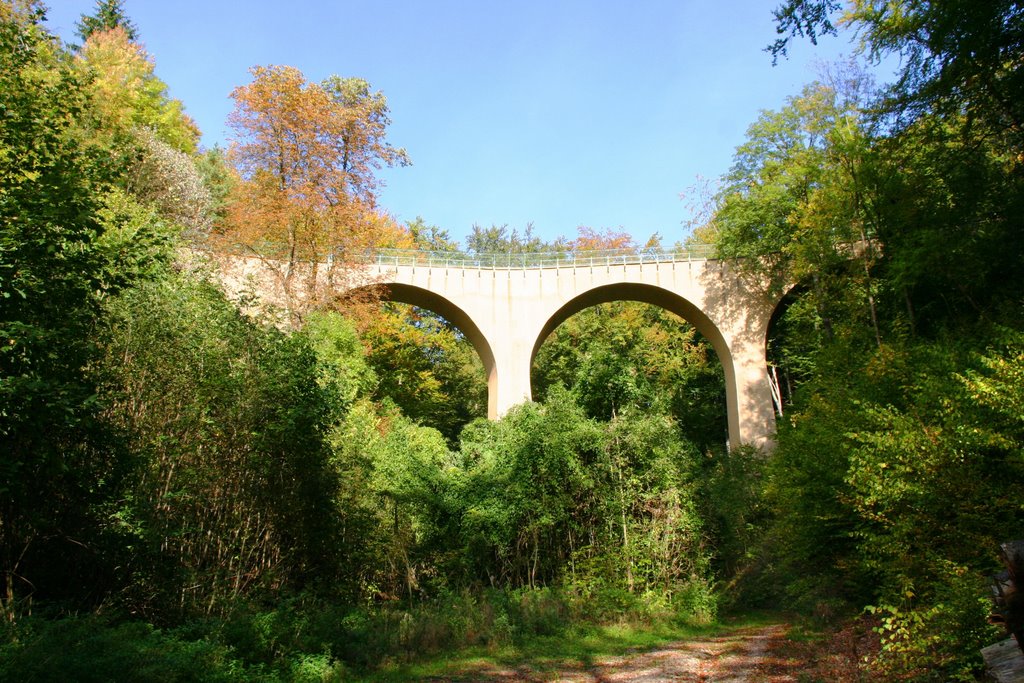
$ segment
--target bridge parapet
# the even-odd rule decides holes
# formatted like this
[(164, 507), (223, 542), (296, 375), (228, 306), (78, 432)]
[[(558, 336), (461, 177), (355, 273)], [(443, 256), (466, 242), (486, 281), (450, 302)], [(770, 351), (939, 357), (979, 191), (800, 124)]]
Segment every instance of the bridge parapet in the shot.
[(380, 249), (376, 251), (367, 260), (374, 265), (385, 267), (415, 266), (497, 270), (507, 269), (568, 268), (701, 261), (715, 259), (715, 246), (705, 244), (695, 244), (675, 249), (668, 250), (652, 249), (630, 249), (519, 253), (490, 253), (471, 255), (458, 252), (438, 252), (415, 250)]

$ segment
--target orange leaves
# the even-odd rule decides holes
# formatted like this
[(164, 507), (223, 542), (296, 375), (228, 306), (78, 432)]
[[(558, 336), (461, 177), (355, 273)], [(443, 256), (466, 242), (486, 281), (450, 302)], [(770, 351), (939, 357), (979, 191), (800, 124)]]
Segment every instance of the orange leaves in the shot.
[(628, 233), (613, 230), (609, 228), (605, 229), (603, 233), (582, 225), (578, 229), (578, 237), (570, 244), (573, 251), (609, 250), (632, 249), (636, 246)]
[(374, 170), (382, 166), (406, 163), (405, 151), (394, 149), (384, 141), (385, 128), (388, 122), (386, 101), (381, 93), (370, 93), (368, 83), (359, 79), (341, 79), (334, 75), (322, 84), (309, 83), (299, 70), (288, 66), (259, 66), (252, 68), (253, 82), (235, 89), (232, 94), (237, 106), (228, 121), (235, 134), (230, 156), (244, 179), (253, 180), (260, 171), (271, 174), (287, 197), (307, 205), (326, 208), (345, 202), (358, 202), (371, 209), (376, 204)]
[(302, 249), (304, 258), (325, 258), (329, 248), (373, 247), (373, 241), (367, 233), (379, 228), (383, 217), (375, 211), (377, 182), (372, 171), (405, 155), (383, 142), (384, 125), (388, 124), (386, 102), (380, 93), (371, 93), (365, 81), (332, 77), (323, 84), (309, 83), (298, 69), (286, 66), (253, 67), (253, 81), (232, 91), (236, 106), (228, 121), (235, 134), (229, 156), (242, 178), (231, 209), (230, 231), (242, 242), (256, 240), (281, 243)]
[[(373, 246), (365, 233), (377, 226), (381, 219), (375, 210), (373, 165), (365, 160), (381, 156), (366, 145), (378, 142), (359, 132), (375, 125), (364, 101), (340, 94), (335, 84), (345, 82), (334, 77), (327, 82), (333, 89), (307, 81), (300, 71), (292, 67), (253, 67), (253, 82), (237, 88), (230, 94), (237, 106), (227, 121), (235, 133), (228, 157), (243, 178), (232, 198), (228, 228), (229, 236), (246, 245), (253, 242), (276, 243), (298, 250), (303, 259), (326, 259), (329, 251)], [(381, 102), (379, 111), (386, 112), (386, 106)]]
[(302, 200), (308, 203), (326, 203), (329, 191), (344, 191), (345, 182), (337, 167), (344, 151), (338, 148), (347, 113), (342, 107), (332, 107), (328, 95), (317, 86), (307, 83), (301, 72), (291, 67), (254, 67), (251, 71), (254, 77), (253, 83), (236, 88), (231, 94), (237, 106), (227, 121), (236, 134), (229, 155), (245, 180), (262, 184), (273, 181), (268, 190), (281, 192), (284, 198)]
[(336, 300), (345, 269), (366, 252), (380, 246), (403, 246), (404, 233), (390, 217), (376, 209), (376, 168), (406, 162), (404, 151), (392, 148), (383, 138), (388, 121), (386, 100), (381, 93), (372, 93), (366, 81), (333, 76), (320, 84), (309, 82), (297, 68), (285, 66), (258, 66), (251, 69), (253, 81), (232, 91), (235, 108), (228, 121), (235, 134), (228, 155), (240, 178), (233, 191), (222, 237), (225, 241), (246, 247), (249, 252), (263, 258), (269, 269), (277, 273), (291, 319), (295, 322), (303, 310)]

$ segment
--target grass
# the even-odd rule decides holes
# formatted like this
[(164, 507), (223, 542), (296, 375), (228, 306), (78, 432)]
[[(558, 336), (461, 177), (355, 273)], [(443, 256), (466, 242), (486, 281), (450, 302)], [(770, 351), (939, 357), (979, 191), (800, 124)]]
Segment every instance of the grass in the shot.
[(146, 623), (96, 615), (57, 618), (27, 617), (0, 629), (0, 680), (61, 680), (70, 675), (81, 681), (107, 681), (114, 670), (126, 681), (263, 681), (270, 683), (289, 681), (468, 681), (501, 675), (511, 678), (551, 678), (592, 669), (613, 658), (640, 654), (679, 641), (703, 640), (781, 621), (775, 615), (758, 614), (708, 623), (689, 621), (671, 610), (627, 611), (603, 619), (574, 617), (564, 595), (548, 590), (515, 593), (458, 594), (411, 610), (353, 610), (328, 603), (291, 601), (269, 609), (240, 610), (227, 620), (201, 620), (162, 630)]
[(602, 626), (586, 625), (572, 627), (559, 634), (527, 637), (518, 643), (496, 647), (477, 646), (444, 652), (408, 663), (388, 662), (372, 673), (354, 680), (377, 683), (432, 679), (463, 681), (475, 680), (486, 673), (524, 671), (541, 675), (558, 671), (587, 669), (600, 660), (648, 651), (673, 642), (726, 635), (743, 628), (777, 623), (778, 619), (763, 613), (705, 625), (663, 622), (652, 624), (620, 623)]

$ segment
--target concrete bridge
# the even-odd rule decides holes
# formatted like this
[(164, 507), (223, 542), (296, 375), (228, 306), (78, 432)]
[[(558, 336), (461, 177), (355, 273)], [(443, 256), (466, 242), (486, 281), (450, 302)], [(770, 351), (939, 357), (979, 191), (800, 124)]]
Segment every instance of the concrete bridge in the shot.
[[(725, 380), (730, 444), (770, 446), (775, 427), (773, 406), (765, 353), (769, 320), (779, 300), (739, 275), (728, 262), (711, 259), (701, 252), (644, 254), (600, 253), (568, 255), (489, 256), (475, 259), (422, 252), (379, 252), (373, 262), (341, 288), (378, 287), (384, 299), (422, 307), (443, 316), (459, 329), (473, 345), (487, 370), (490, 418), (498, 417), (519, 403), (531, 400), (530, 370), (533, 359), (547, 336), (570, 316), (592, 305), (619, 300), (632, 300), (660, 306), (687, 320), (710, 341), (722, 364)], [(257, 273), (261, 268), (255, 259), (244, 259), (230, 280), (238, 281), (240, 272)]]

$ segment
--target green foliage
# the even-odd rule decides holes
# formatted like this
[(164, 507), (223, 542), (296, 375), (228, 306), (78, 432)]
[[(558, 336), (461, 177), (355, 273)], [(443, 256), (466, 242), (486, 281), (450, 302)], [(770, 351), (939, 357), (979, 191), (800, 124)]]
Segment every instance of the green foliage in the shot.
[(881, 653), (871, 666), (883, 674), (896, 677), (912, 677), (916, 680), (975, 681), (982, 666), (980, 650), (999, 638), (998, 630), (986, 623), (991, 607), (985, 580), (967, 568), (945, 563), (937, 579), (933, 595), (927, 605), (915, 605), (915, 595), (909, 589), (903, 599), (895, 604), (868, 606), (866, 610), (881, 617), (880, 624), (876, 629), (882, 640)]
[(94, 33), (107, 31), (117, 28), (123, 29), (130, 40), (135, 43), (138, 39), (138, 32), (137, 28), (127, 15), (123, 7), (123, 0), (97, 0), (94, 15), (82, 15), (80, 21), (76, 25), (76, 33), (84, 42)]
[(553, 244), (546, 243), (534, 234), (532, 224), (528, 224), (521, 235), (515, 227), (510, 230), (507, 225), (498, 226), (494, 224), (486, 229), (474, 223), (470, 234), (466, 239), (466, 252), (472, 255), (491, 254), (508, 254), (531, 253), (554, 251), (561, 251), (565, 246), (560, 240)]
[(475, 423), (462, 433), (462, 455), (465, 473), (457, 498), (461, 505), (463, 571), (489, 582), (524, 586), (563, 583), (602, 603), (616, 593), (627, 597), (652, 591), (670, 596), (709, 579), (708, 558), (694, 487), (694, 453), (685, 447), (671, 418), (628, 411), (605, 425), (587, 418), (567, 391), (555, 386), (544, 405), (529, 404), (514, 410), (497, 424)]
[[(855, 605), (884, 605), (882, 665), (889, 671), (904, 674), (929, 670), (956, 677), (978, 665), (972, 654), (993, 637), (981, 620), (985, 597), (980, 576), (995, 571), (995, 550), (1000, 542), (1018, 535), (1024, 516), (1017, 492), (1024, 478), (1020, 427), (1008, 428), (977, 395), (977, 390), (1013, 377), (1020, 360), (1013, 350), (987, 354), (969, 362), (948, 340), (942, 343), (921, 343), (887, 346), (859, 359), (844, 355), (842, 365), (860, 369), (840, 384), (835, 375), (817, 378), (800, 390), (808, 395), (806, 404), (798, 403), (779, 435), (779, 448), (769, 467), (768, 503), (776, 512), (760, 559), (774, 567), (760, 585), (777, 585), (810, 608), (839, 598)], [(964, 364), (974, 367), (962, 376)], [(837, 365), (826, 366), (838, 375)]]
[(182, 101), (169, 97), (167, 85), (155, 73), (155, 63), (143, 47), (135, 42), (123, 26), (92, 33), (79, 52), (76, 61), (77, 67), (88, 80), (89, 109), (86, 113), (87, 119), (78, 123), (90, 128), (91, 142), (108, 148), (122, 145), (140, 129), (149, 129), (160, 140), (176, 150), (189, 154), (196, 152), (199, 134), (196, 124), (185, 114)]
[(340, 411), (352, 405), (357, 398), (370, 394), (378, 381), (366, 358), (355, 325), (336, 312), (311, 312), (299, 334), (308, 340), (317, 357), (318, 365), (319, 384), (326, 389), (329, 396), (341, 399)]
[(92, 369), (101, 354), (96, 342), (102, 317), (101, 302), (124, 287), (151, 275), (166, 258), (169, 236), (152, 216), (103, 184), (104, 169), (80, 141), (79, 118), (88, 105), (87, 85), (55, 40), (32, 22), (8, 19), (0, 16), (0, 92), (4, 92), (3, 115), (0, 119), (0, 353), (0, 436), (6, 447), (0, 471), (0, 568), (4, 576), (3, 603), (9, 615), (18, 596), (96, 599), (93, 588), (104, 582), (95, 574), (106, 561), (98, 544), (100, 511), (115, 493), (127, 461), (115, 435), (103, 421)]
[(911, 332), (934, 337), (950, 324), (971, 328), (979, 319), (1000, 320), (1002, 307), (1017, 305), (1024, 253), (1019, 236), (1019, 210), (1024, 204), (1024, 187), (1019, 165), (1021, 145), (1012, 147), (1007, 139), (978, 128), (978, 124), (963, 116), (923, 119), (884, 147), (887, 173), (880, 236), (885, 246), (884, 275), (893, 294), (889, 306)]
[(575, 507), (587, 505), (593, 483), (589, 466), (596, 458), (600, 435), (595, 425), (585, 418), (571, 398), (562, 391), (550, 394), (546, 405), (526, 404), (515, 409), (497, 424), (479, 424), (463, 433), (462, 454), (469, 467), (467, 490), (459, 497), (466, 501), (464, 519), (467, 546), (463, 552), (473, 574), (494, 582), (533, 586), (555, 580), (581, 540), (573, 537), (570, 524)]
[(196, 169), (200, 175), (209, 197), (209, 207), (207, 217), (215, 230), (221, 230), (227, 215), (229, 198), (236, 181), (236, 177), (227, 160), (225, 151), (216, 145), (204, 151), (194, 159)]
[[(886, 108), (907, 114), (905, 122), (930, 113), (958, 115), (967, 111), (978, 120), (998, 121), (1006, 134), (1020, 139), (1022, 116), (1020, 93), (1024, 83), (1015, 64), (1024, 46), (1022, 42), (1024, 15), (1018, 3), (1007, 0), (979, 3), (966, 0), (938, 3), (919, 3), (902, 0), (883, 2), (876, 0), (857, 0), (848, 4), (838, 23), (856, 30), (862, 50), (874, 61), (895, 53), (900, 56), (900, 71), (885, 101)], [(836, 0), (786, 0), (774, 13), (779, 35), (789, 35), (779, 39), (769, 49), (775, 57), (785, 54), (789, 36), (808, 36), (813, 43), (817, 36), (837, 33), (831, 17), (844, 5)]]
[[(881, 616), (882, 651), (876, 663), (884, 676), (920, 680), (970, 680), (977, 673), (979, 648), (994, 637), (983, 622), (985, 601), (981, 575), (992, 572), (998, 543), (1019, 536), (1023, 513), (1018, 494), (1024, 476), (1019, 406), (1021, 241), (1020, 106), (1021, 11), (1014, 3), (867, 2), (851, 2), (840, 23), (856, 28), (869, 55), (900, 54), (901, 78), (878, 98), (849, 97), (851, 80), (807, 91), (781, 111), (764, 115), (738, 153), (715, 217), (723, 255), (751, 257), (749, 270), (801, 283), (777, 327), (770, 349), (792, 401), (779, 425), (779, 446), (766, 468), (766, 531), (740, 582), (749, 600), (779, 599), (821, 612), (868, 605)], [(796, 0), (786, 3), (775, 13), (780, 32), (812, 37), (835, 31), (830, 15), (840, 3)], [(785, 37), (772, 50), (784, 55)]]
[(438, 252), (450, 252), (455, 253), (459, 252), (458, 242), (452, 239), (448, 231), (434, 225), (428, 225), (422, 217), (418, 216), (414, 220), (406, 222), (406, 226), (417, 248), (427, 251)]
[(110, 304), (113, 320), (107, 348), (106, 392), (111, 403), (108, 417), (130, 435), (130, 448), (144, 458), (117, 519), (133, 542), (128, 564), (133, 574), (127, 599), (137, 608), (158, 614), (173, 605), (190, 610), (221, 611), (234, 596), (285, 585), (299, 585), (311, 575), (336, 578), (341, 557), (323, 555), (322, 548), (335, 543), (337, 474), (330, 464), (325, 434), (333, 418), (331, 399), (315, 355), (304, 338), (286, 336), (248, 321), (209, 283), (184, 275), (132, 290)]
[(531, 375), (535, 395), (543, 396), (553, 386), (560, 384), (570, 388), (574, 398), (590, 417), (606, 421), (624, 410), (635, 409), (672, 415), (686, 438), (702, 448), (722, 448), (726, 435), (724, 378), (715, 353), (708, 342), (698, 335), (691, 325), (658, 307), (634, 302), (616, 302), (592, 307), (573, 316), (557, 328), (538, 350)]
[(377, 406), (366, 400), (358, 401), (333, 430), (330, 439), (334, 449), (334, 462), (342, 481), (339, 493), (340, 508), (345, 518), (344, 529), (346, 554), (357, 560), (359, 586), (363, 594), (371, 598), (395, 599), (419, 594), (425, 581), (436, 580), (436, 544), (446, 533), (446, 509), (450, 488), (448, 483), (450, 454), (439, 431), (416, 424), (392, 406)]
[(743, 447), (730, 450), (707, 451), (697, 463), (700, 469), (695, 493), (698, 497), (699, 515), (703, 522), (715, 577), (729, 586), (720, 592), (724, 603), (737, 602), (736, 586), (742, 584), (763, 532), (769, 511), (764, 499), (766, 461), (762, 452), (750, 447)]
[[(179, 232), (200, 238), (226, 217), (226, 199), (237, 181), (217, 149), (192, 159), (198, 133), (153, 70), (118, 2), (104, 2), (80, 28), (87, 39), (76, 62), (37, 25), (39, 13), (0, 5), (0, 374), (0, 550), (6, 630), (0, 649), (0, 677), (101, 679), (110, 671), (131, 671), (138, 680), (333, 680), (350, 671), (467, 644), (497, 649), (566, 630), (574, 621), (714, 620), (724, 585), (731, 604), (782, 605), (829, 615), (866, 606), (880, 618), (881, 652), (874, 664), (888, 678), (969, 680), (987, 638), (980, 576), (993, 570), (997, 542), (1017, 536), (1024, 520), (1024, 335), (1020, 331), (1021, 240), (1020, 11), (1004, 3), (932, 5), (854, 2), (846, 20), (862, 26), (870, 52), (901, 51), (914, 69), (875, 106), (901, 120), (864, 114), (872, 86), (856, 71), (844, 70), (757, 119), (726, 178), (708, 232), (756, 285), (792, 290), (769, 346), (787, 398), (775, 453), (723, 452), (725, 382), (708, 346), (690, 326), (658, 309), (633, 303), (602, 304), (568, 319), (539, 350), (533, 380), (544, 402), (522, 405), (497, 422), (482, 421), (486, 396), (479, 359), (463, 335), (434, 313), (393, 307), (361, 330), (337, 314), (309, 313), (302, 328), (285, 332), (244, 316), (174, 250)], [(307, 138), (328, 146), (333, 192), (374, 203), (374, 169), (408, 161), (385, 141), (388, 103), (363, 80), (332, 78), (316, 87), (299, 78), (292, 84), (332, 110), (333, 136)], [(475, 225), (467, 253), (561, 251), (596, 246), (634, 246), (628, 236), (584, 230), (573, 243)], [(169, 630), (134, 622), (19, 617), (44, 598), (59, 612), (100, 604), (120, 606)], [(814, 37), (832, 31), (830, 2), (788, 2), (777, 15), (781, 27)], [(410, 239), (422, 249), (457, 251), (446, 232), (419, 219), (409, 224)], [(328, 201), (335, 236), (386, 224)], [(266, 205), (235, 202), (231, 217), (247, 227)], [(251, 111), (281, 104), (270, 90), (248, 93)], [(261, 229), (279, 226), (276, 209), (261, 216)]]
[(7, 680), (69, 680), (102, 683), (115, 676), (120, 680), (141, 682), (188, 681), (223, 683), (235, 681), (269, 681), (278, 679), (267, 675), (260, 667), (248, 667), (238, 660), (228, 648), (206, 639), (192, 640), (170, 631), (161, 631), (141, 622), (113, 623), (98, 617), (78, 617), (51, 621), (38, 618), (22, 620), (17, 626), (9, 627), (0, 650), (0, 678)]
[(788, 344), (798, 344), (808, 336), (829, 338), (837, 332), (835, 318), (845, 322), (849, 330), (867, 326), (881, 343), (876, 302), (878, 285), (872, 273), (879, 256), (875, 240), (880, 228), (873, 192), (880, 181), (871, 145), (873, 125), (861, 110), (871, 93), (872, 83), (853, 67), (840, 69), (828, 84), (813, 83), (778, 112), (765, 112), (748, 130), (748, 141), (737, 149), (732, 168), (725, 177), (713, 218), (718, 254), (737, 260), (739, 270), (753, 275), (753, 287), (766, 287), (778, 294), (799, 283), (805, 291), (802, 304), (789, 312), (800, 331)]
[(387, 303), (362, 336), (370, 348), (367, 360), (379, 379), (374, 392), (375, 399), (393, 401), (409, 418), (439, 429), (451, 445), (455, 444), (463, 427), (472, 420), (487, 415), (487, 386), (482, 365), (475, 350), (462, 334), (443, 318), (423, 309), (405, 305)]
[(969, 369), (961, 379), (965, 386), (969, 400), (978, 404), (979, 408), (986, 411), (990, 438), (997, 439), (1003, 434), (1019, 443), (1023, 440), (1022, 429), (1024, 425), (1024, 332), (1007, 329), (1001, 329), (996, 332), (997, 345), (976, 357), (977, 367)]
[(206, 180), (192, 157), (163, 142), (151, 129), (141, 129), (135, 132), (135, 142), (138, 147), (138, 155), (128, 170), (127, 189), (140, 201), (152, 207), (168, 220), (180, 226), (187, 237), (198, 241), (209, 233), (214, 209), (213, 200)]

